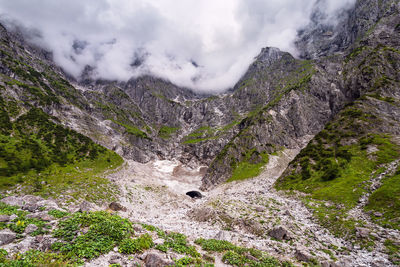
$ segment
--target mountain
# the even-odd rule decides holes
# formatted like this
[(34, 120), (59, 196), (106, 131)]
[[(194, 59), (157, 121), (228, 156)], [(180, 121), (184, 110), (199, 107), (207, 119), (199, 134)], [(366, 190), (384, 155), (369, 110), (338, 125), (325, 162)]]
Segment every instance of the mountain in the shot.
[[(86, 68), (80, 79), (71, 77), (52, 61), (52, 53), (30, 42), (23, 29), (10, 29), (0, 24), (0, 189), (6, 200), (0, 206), (0, 229), (9, 228), (13, 233), (0, 231), (1, 246), (7, 244), (6, 237), (11, 235), (26, 240), (25, 226), (17, 225), (26, 222), (39, 228), (38, 235), (46, 235), (42, 221), (29, 221), (28, 216), (38, 216), (39, 208), (24, 208), (26, 195), (36, 195), (54, 200), (55, 209), (49, 209), (46, 214), (54, 214), (52, 222), (58, 226), (51, 238), (60, 238), (50, 250), (58, 255), (52, 262), (81, 263), (107, 253), (117, 245), (121, 254), (133, 254), (144, 250), (150, 237), (159, 241), (158, 250), (187, 256), (187, 264), (206, 264), (212, 259), (203, 251), (217, 251), (226, 255), (213, 255), (218, 259), (235, 266), (291, 266), (285, 260), (325, 266), (384, 266), (400, 264), (400, 185), (400, 73), (400, 4), (398, 0), (358, 0), (352, 9), (341, 11), (335, 24), (326, 20), (317, 1), (310, 25), (300, 31), (296, 43), (299, 57), (272, 47), (263, 48), (242, 78), (231, 90), (219, 95), (199, 94), (156, 77), (144, 76), (124, 82), (91, 79), (91, 66)], [(241, 248), (230, 243), (200, 238), (191, 246), (185, 237), (145, 224), (136, 225), (144, 235), (136, 239), (129, 239), (129, 232), (134, 232), (131, 224), (118, 216), (105, 213), (80, 213), (93, 203), (101, 207), (111, 202), (114, 211), (117, 202), (132, 194), (121, 181), (134, 183), (125, 172), (139, 173), (149, 181), (152, 173), (161, 180), (168, 174), (145, 168), (167, 161), (175, 162), (171, 177), (192, 177), (204, 194), (216, 202), (203, 202), (179, 209), (188, 213), (189, 222), (210, 223), (231, 232), (238, 226), (241, 237), (252, 235), (276, 248), (275, 259), (265, 257), (264, 251)], [(249, 178), (265, 176), (269, 179), (255, 178), (253, 186), (263, 188), (285, 204), (311, 214), (306, 218), (292, 210), (287, 214), (273, 213), (288, 219), (289, 231), (275, 222), (237, 217), (225, 205), (219, 206), (221, 195), (235, 203), (224, 190), (235, 192), (240, 201), (252, 206), (257, 198)], [(296, 223), (304, 219), (330, 240), (312, 245), (307, 254), (301, 240), (309, 229)], [(98, 241), (102, 221), (122, 227), (120, 232)], [(170, 201), (176, 201), (164, 187), (153, 188), (145, 184), (139, 194), (165, 193)], [(81, 252), (79, 236), (84, 236), (93, 247)], [(140, 208), (144, 200), (134, 198), (136, 202), (123, 202)], [(12, 262), (0, 253), (0, 265)], [(14, 223), (9, 218), (3, 222), (1, 217), (17, 215)], [(70, 214), (60, 213), (61, 207), (70, 207)], [(24, 264), (33, 259), (32, 255), (24, 254)], [(84, 201), (77, 209), (72, 203)], [(137, 211), (129, 209), (128, 219)], [(27, 213), (21, 213), (15, 205), (23, 208)], [(331, 256), (327, 262), (322, 260), (324, 255)], [(144, 256), (138, 264), (148, 263)], [(156, 208), (161, 211), (168, 201)], [(202, 247), (202, 254), (198, 254), (196, 247)], [(360, 263), (354, 259), (363, 254)], [(350, 262), (341, 259), (347, 255)], [(285, 257), (286, 248), (290, 258)]]

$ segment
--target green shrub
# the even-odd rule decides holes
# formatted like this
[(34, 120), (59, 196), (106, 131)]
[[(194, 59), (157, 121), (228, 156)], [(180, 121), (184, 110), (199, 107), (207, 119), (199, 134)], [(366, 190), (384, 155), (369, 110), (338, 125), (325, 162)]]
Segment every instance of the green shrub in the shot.
[[(116, 215), (112, 215), (103, 211), (97, 211), (99, 212), (81, 213), (75, 213), (69, 218), (60, 222), (57, 229), (53, 232), (53, 236), (66, 241), (65, 243), (61, 242), (53, 244), (52, 249), (58, 251), (68, 256), (68, 258), (84, 258), (91, 259), (110, 251), (122, 241), (127, 238), (133, 233), (132, 224), (126, 219), (124, 219)], [(86, 233), (81, 232), (83, 228), (88, 228)]]
[(154, 244), (150, 235), (149, 234), (145, 234), (135, 239), (123, 239), (119, 245), (119, 252), (125, 254), (131, 254), (144, 251), (154, 246)]

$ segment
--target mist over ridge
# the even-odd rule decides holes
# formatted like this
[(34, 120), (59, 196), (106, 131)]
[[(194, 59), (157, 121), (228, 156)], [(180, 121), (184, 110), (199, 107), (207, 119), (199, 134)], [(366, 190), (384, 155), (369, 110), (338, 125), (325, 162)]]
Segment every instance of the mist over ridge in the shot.
[(93, 78), (125, 81), (133, 77), (149, 74), (168, 80), (177, 85), (187, 87), (199, 92), (219, 93), (233, 86), (240, 78), (263, 47), (272, 46), (296, 55), (294, 44), (298, 30), (309, 24), (312, 11), (316, 5), (325, 15), (325, 23), (334, 23), (338, 12), (353, 5), (355, 0), (316, 0), (308, 1), (284, 0), (276, 1), (249, 0), (215, 1), (173, 0), (160, 1), (156, 0), (116, 0), (60, 1), (42, 0), (38, 1), (20, 0), (11, 1), (0, 0), (0, 17), (2, 21), (13, 21), (29, 29), (35, 29), (41, 33), (30, 40), (53, 52), (55, 62), (61, 66), (66, 72), (78, 78), (87, 64), (94, 67)]

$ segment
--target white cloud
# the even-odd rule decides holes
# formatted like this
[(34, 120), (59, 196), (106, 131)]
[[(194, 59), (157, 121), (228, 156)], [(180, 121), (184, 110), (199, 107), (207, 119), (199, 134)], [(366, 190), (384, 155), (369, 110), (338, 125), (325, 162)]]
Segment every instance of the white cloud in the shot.
[(307, 25), (314, 5), (318, 2), (325, 9), (328, 16), (334, 16), (340, 8), (353, 4), (355, 0), (194, 0), (60, 0), (0, 0), (0, 13), (18, 21), (27, 27), (39, 29), (43, 37), (42, 44), (53, 51), (55, 61), (72, 75), (79, 76), (85, 66), (90, 65), (96, 67), (96, 78), (125, 80), (145, 74), (150, 74), (169, 80), (178, 85), (192, 88), (197, 91), (220, 92), (231, 87), (239, 80), (262, 47), (273, 46), (296, 54), (293, 44), (298, 29)]

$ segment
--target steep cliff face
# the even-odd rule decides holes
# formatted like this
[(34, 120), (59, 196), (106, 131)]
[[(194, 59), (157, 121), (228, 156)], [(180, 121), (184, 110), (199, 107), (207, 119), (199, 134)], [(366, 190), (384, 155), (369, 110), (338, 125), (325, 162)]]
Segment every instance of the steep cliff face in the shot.
[[(285, 148), (302, 148), (312, 136), (321, 131), (324, 127), (345, 105), (374, 90), (383, 90), (387, 84), (393, 84), (392, 92), (398, 91), (397, 67), (395, 63), (398, 49), (398, 22), (399, 6), (398, 1), (358, 1), (354, 9), (342, 14), (342, 19), (335, 27), (329, 26), (333, 33), (330, 37), (325, 34), (328, 26), (322, 23), (317, 10), (315, 14), (316, 18), (311, 26), (300, 34), (298, 44), (302, 58), (316, 58), (309, 60), (290, 60), (283, 71), (274, 66), (268, 73), (283, 78), (287, 83), (281, 86), (280, 94), (269, 100), (268, 104), (258, 111), (245, 119), (239, 124), (240, 131), (224, 148), (212, 163), (207, 174), (203, 179), (203, 190), (225, 181), (248, 178), (243, 172), (257, 174), (260, 167), (267, 162), (267, 155)], [(277, 85), (265, 83), (259, 87), (267, 91), (276, 91)], [(296, 69), (296, 66), (307, 66), (312, 70)], [(365, 58), (361, 57), (365, 51), (369, 51)], [(291, 80), (290, 75), (296, 76)], [(282, 58), (277, 60), (282, 63)], [(250, 73), (254, 68), (250, 67)]]
[[(371, 70), (368, 62), (357, 61), (364, 52), (376, 49), (377, 56), (392, 49), (397, 49), (398, 24), (397, 20), (399, 5), (398, 1), (357, 1), (354, 9), (342, 11), (337, 22), (328, 22), (317, 5), (310, 25), (300, 33), (297, 43), (300, 59), (274, 48), (264, 48), (237, 85), (225, 94), (215, 96), (209, 95), (198, 95), (189, 90), (154, 77), (142, 77), (125, 82), (94, 81), (89, 78), (90, 66), (78, 82), (67, 75), (51, 61), (51, 54), (25, 41), (26, 36), (20, 32), (10, 32), (1, 26), (2, 63), (0, 67), (2, 84), (8, 95), (13, 95), (19, 104), (26, 103), (42, 108), (47, 114), (57, 117), (66, 126), (88, 136), (100, 144), (119, 153), (126, 158), (146, 163), (152, 159), (177, 159), (188, 165), (206, 164), (211, 166), (203, 179), (203, 190), (228, 180), (242, 179), (256, 174), (268, 160), (268, 155), (286, 148), (301, 148), (331, 120), (347, 104), (366, 94), (371, 86)], [(396, 67), (389, 56), (378, 60), (381, 66), (392, 70)], [(393, 82), (384, 78), (381, 83)], [(388, 48), (376, 48), (379, 44)]]

